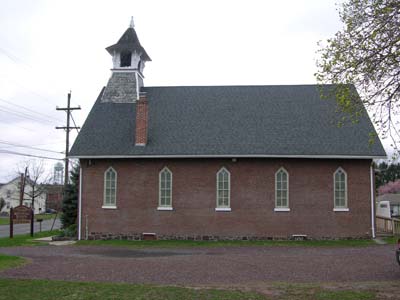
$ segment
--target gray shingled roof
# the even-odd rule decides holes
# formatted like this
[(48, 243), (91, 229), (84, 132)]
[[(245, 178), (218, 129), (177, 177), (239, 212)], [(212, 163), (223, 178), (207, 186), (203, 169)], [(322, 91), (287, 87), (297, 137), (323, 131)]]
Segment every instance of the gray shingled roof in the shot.
[(336, 124), (340, 116), (336, 111), (336, 103), (331, 100), (321, 100), (318, 85), (297, 85), (295, 86), (216, 86), (182, 87), (144, 87), (143, 91), (147, 93), (149, 112), (148, 144), (144, 146), (134, 146), (135, 136), (135, 103), (100, 103), (101, 92), (71, 150), (70, 155), (77, 157), (116, 156), (238, 156), (321, 156), (344, 157), (357, 156), (366, 157), (387, 156), (378, 138), (371, 147), (368, 142), (369, 135), (374, 129), (368, 117), (363, 117), (358, 124), (348, 124), (340, 128)]
[(385, 194), (377, 197), (377, 201), (390, 201), (390, 204), (400, 204), (400, 194)]
[(131, 27), (129, 27), (122, 36), (117, 43), (113, 45), (106, 48), (107, 51), (111, 54), (113, 54), (113, 51), (123, 52), (124, 51), (136, 51), (141, 54), (141, 59), (145, 61), (151, 61), (151, 59), (148, 55), (145, 50), (140, 43), (135, 30)]

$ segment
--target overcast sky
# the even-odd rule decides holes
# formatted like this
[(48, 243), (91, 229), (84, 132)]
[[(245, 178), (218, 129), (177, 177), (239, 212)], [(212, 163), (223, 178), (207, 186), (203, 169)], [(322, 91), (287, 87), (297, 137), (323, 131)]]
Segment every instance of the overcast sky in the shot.
[[(261, 85), (284, 84), (314, 84), (314, 79), (317, 42), (333, 36), (342, 26), (337, 13), (337, 0), (245, 1), (132, 1), (82, 1), (0, 0), (0, 182), (7, 181), (15, 175), (15, 165), (28, 157), (5, 154), (4, 150), (56, 158), (62, 158), (63, 154), (39, 151), (27, 148), (15, 147), (5, 143), (28, 145), (58, 152), (65, 151), (65, 133), (54, 128), (65, 124), (65, 113), (54, 109), (65, 106), (68, 91), (72, 90), (72, 104), (81, 106), (83, 110), (72, 113), (78, 126), (82, 125), (102, 87), (106, 85), (111, 73), (111, 57), (104, 48), (115, 43), (129, 26), (130, 16), (134, 17), (135, 29), (142, 44), (151, 58), (144, 71), (146, 86), (204, 85)], [(55, 164), (55, 160), (45, 160), (49, 170)], [(72, 131), (72, 142), (76, 136), (76, 132)]]

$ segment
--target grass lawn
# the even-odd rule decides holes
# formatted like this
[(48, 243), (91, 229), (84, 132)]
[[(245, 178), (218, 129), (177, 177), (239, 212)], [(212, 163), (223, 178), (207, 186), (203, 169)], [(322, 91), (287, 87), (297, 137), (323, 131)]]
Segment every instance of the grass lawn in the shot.
[(23, 258), (15, 256), (11, 256), (2, 254), (0, 254), (0, 271), (10, 268), (14, 268), (18, 266), (22, 265), (26, 263), (26, 260)]
[(392, 237), (386, 237), (383, 239), (386, 243), (391, 244), (396, 244), (400, 238), (400, 236), (396, 236)]
[(262, 241), (199, 241), (177, 240), (167, 240), (145, 241), (115, 240), (83, 240), (77, 242), (77, 245), (99, 245), (122, 246), (126, 246), (138, 248), (153, 247), (165, 248), (196, 247), (218, 247), (241, 246), (301, 246), (324, 247), (361, 247), (365, 246), (376, 245), (375, 241), (369, 240), (338, 240), (316, 241), (268, 241), (270, 240)]
[(244, 300), (248, 299), (291, 300), (370, 300), (379, 299), (382, 294), (389, 297), (388, 299), (396, 299), (400, 283), (394, 282), (348, 283), (343, 286), (343, 282), (335, 285), (313, 284), (288, 284), (282, 283), (261, 285), (243, 289), (229, 287), (217, 288), (194, 288), (163, 286), (110, 283), (78, 282), (40, 280), (0, 279), (0, 299), (21, 300), (31, 300), (40, 299), (44, 300), (55, 299), (65, 300), (74, 299), (91, 299), (95, 300), (102, 299), (117, 299), (121, 300), (128, 299), (154, 300), (163, 299), (179, 300), (204, 299), (216, 299), (220, 300), (229, 299), (237, 299)]
[(32, 300), (36, 299), (47, 300), (60, 299), (58, 300), (69, 299), (116, 299), (120, 300), (129, 299), (144, 299), (148, 300), (157, 299), (185, 300), (198, 299), (217, 299), (215, 300), (232, 299), (242, 300), (249, 299), (267, 299), (263, 295), (253, 292), (247, 292), (231, 290), (207, 289), (197, 289), (177, 287), (162, 287), (143, 285), (120, 284), (77, 282), (54, 281), (42, 280), (26, 280), (0, 279), (0, 299), (17, 300)]
[(20, 235), (14, 235), (13, 239), (8, 238), (10, 237), (0, 238), (0, 247), (5, 247), (22, 246), (43, 245), (43, 243), (33, 241), (33, 239), (50, 236), (56, 235), (60, 233), (60, 231), (58, 230), (54, 230), (52, 231), (44, 231), (40, 233), (35, 233), (33, 237), (30, 236), (30, 234)]
[[(34, 216), (35, 220), (40, 219), (46, 220), (53, 219), (54, 219), (55, 215), (56, 214), (38, 214)], [(0, 217), (0, 225), (9, 225), (9, 217)], [(60, 215), (57, 216), (60, 217)]]
[(377, 291), (375, 288), (367, 287), (368, 288), (351, 287), (337, 288), (337, 286), (333, 288), (315, 284), (291, 284), (282, 283), (273, 285), (272, 290), (281, 295), (280, 297), (271, 299), (303, 300), (369, 300), (373, 300), (377, 299)]

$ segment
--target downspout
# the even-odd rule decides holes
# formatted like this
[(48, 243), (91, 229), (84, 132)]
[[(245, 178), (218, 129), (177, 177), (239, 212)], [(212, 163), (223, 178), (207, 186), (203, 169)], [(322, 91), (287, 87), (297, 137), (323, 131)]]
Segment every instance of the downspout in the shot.
[(82, 186), (82, 168), (80, 165), (79, 182), (79, 196), (78, 200), (79, 206), (78, 211), (79, 209), (78, 224), (78, 240), (81, 240), (81, 227), (82, 223), (81, 219), (82, 217)]
[(375, 193), (374, 184), (374, 172), (372, 163), (371, 162), (370, 170), (370, 174), (371, 198), (371, 221), (372, 237), (375, 238), (375, 203), (374, 198)]

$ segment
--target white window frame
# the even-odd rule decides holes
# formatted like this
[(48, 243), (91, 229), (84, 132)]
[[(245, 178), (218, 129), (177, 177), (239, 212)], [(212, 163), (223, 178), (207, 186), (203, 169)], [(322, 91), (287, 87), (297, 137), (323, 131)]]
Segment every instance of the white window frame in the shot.
[[(230, 212), (231, 210), (231, 200), (230, 202), (231, 194), (231, 175), (228, 169), (224, 167), (222, 167), (216, 174), (216, 206), (215, 211), (226, 212)], [(228, 205), (226, 206), (220, 206), (218, 202), (218, 193), (219, 189), (218, 185), (219, 181), (218, 178), (220, 173), (222, 172), (224, 171), (227, 173), (228, 177)]]
[[(347, 212), (349, 211), (348, 204), (348, 178), (347, 173), (342, 167), (338, 167), (333, 174), (333, 211), (338, 212)], [(345, 206), (342, 207), (336, 206), (336, 173), (340, 171), (344, 174), (345, 178), (345, 182), (344, 180), (345, 186)]]
[[(289, 172), (283, 167), (281, 167), (276, 171), (275, 176), (275, 206), (274, 211), (277, 212), (288, 212), (290, 211), (289, 200)], [(282, 171), (286, 174), (287, 178), (287, 185), (286, 189), (287, 193), (287, 205), (285, 206), (278, 206), (277, 203), (278, 190), (277, 187), (278, 179), (277, 177), (280, 172), (282, 172)]]
[[(173, 210), (172, 202), (173, 198), (172, 200), (173, 179), (173, 174), (171, 170), (169, 168), (165, 167), (159, 172), (159, 197), (157, 210), (164, 211), (169, 211)], [(170, 181), (170, 205), (162, 205), (161, 202), (161, 176), (164, 171), (165, 173), (165, 171), (169, 172), (171, 180)]]
[[(104, 173), (103, 186), (104, 184), (103, 197), (103, 203), (102, 208), (105, 209), (115, 209), (118, 207), (116, 206), (117, 200), (117, 182), (118, 176), (117, 172), (113, 167), (109, 167)], [(109, 171), (113, 171), (115, 174), (115, 203), (113, 204), (106, 204), (106, 178), (107, 174)]]

